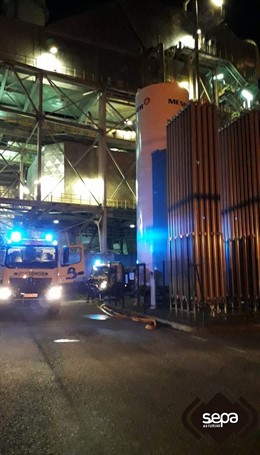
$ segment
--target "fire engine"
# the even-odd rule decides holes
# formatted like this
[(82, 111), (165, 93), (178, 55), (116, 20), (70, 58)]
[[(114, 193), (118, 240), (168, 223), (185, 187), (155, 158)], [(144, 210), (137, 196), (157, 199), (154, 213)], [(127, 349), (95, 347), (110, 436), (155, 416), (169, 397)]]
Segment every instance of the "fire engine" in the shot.
[[(116, 283), (124, 283), (124, 268), (122, 263), (113, 261), (103, 260), (99, 258), (96, 258), (92, 266), (90, 274), (86, 282), (87, 294), (93, 298), (100, 298), (104, 297), (108, 295), (112, 295), (115, 288)], [(87, 259), (87, 263), (91, 265), (92, 261), (90, 260), (88, 254)]]
[(83, 245), (60, 244), (58, 240), (54, 238), (53, 234), (49, 233), (42, 235), (27, 235), (24, 232), (13, 230), (10, 235), (5, 246), (1, 248), (2, 254), (0, 293), (0, 304), (22, 303), (26, 301), (37, 303), (46, 308), (50, 314), (56, 314), (59, 312), (65, 286), (78, 280), (84, 273), (84, 258)]

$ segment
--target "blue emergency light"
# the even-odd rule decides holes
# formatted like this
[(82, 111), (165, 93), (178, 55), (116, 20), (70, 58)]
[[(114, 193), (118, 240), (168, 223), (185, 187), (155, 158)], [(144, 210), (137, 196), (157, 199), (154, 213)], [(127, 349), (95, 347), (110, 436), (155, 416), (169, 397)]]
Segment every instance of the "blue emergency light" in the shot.
[(96, 259), (94, 263), (94, 267), (95, 265), (96, 267), (101, 265), (101, 260), (100, 259)]
[(57, 240), (53, 239), (53, 234), (48, 232), (41, 238), (43, 239), (37, 238), (34, 237), (36, 236), (30, 237), (26, 236), (23, 232), (17, 230), (13, 230), (10, 234), (10, 238), (8, 239), (8, 243), (18, 243), (22, 241), (22, 240), (26, 241), (30, 240), (35, 241), (45, 241), (54, 245), (56, 245), (58, 244)]
[(11, 234), (10, 238), (12, 242), (20, 242), (22, 238), (22, 233), (19, 231), (13, 231)]
[(52, 242), (53, 240), (53, 235), (50, 233), (46, 233), (45, 236), (45, 240), (49, 242)]

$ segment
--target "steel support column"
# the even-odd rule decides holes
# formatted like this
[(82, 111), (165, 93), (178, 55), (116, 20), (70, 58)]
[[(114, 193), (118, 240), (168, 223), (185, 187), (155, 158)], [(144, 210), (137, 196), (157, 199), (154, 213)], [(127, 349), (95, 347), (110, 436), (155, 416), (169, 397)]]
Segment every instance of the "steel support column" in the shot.
[(41, 72), (39, 75), (39, 97), (38, 99), (39, 103), (37, 115), (38, 124), (37, 145), (37, 201), (40, 202), (41, 200), (41, 187), (42, 165), (42, 140), (43, 118), (42, 104), (43, 98), (43, 76)]
[(24, 151), (22, 148), (20, 155), (20, 174), (19, 191), (19, 196), (22, 200), (23, 196), (23, 187), (25, 183), (24, 170)]
[(195, 40), (195, 73), (196, 77), (195, 78), (195, 90), (196, 100), (200, 102), (200, 79), (199, 58), (199, 17), (198, 4), (198, 0), (195, 0), (195, 36), (194, 34)]
[(107, 206), (106, 201), (107, 197), (106, 192), (107, 181), (106, 174), (106, 157), (107, 153), (106, 138), (106, 93), (101, 91), (99, 99), (99, 120), (98, 127), (99, 125), (98, 146), (98, 159), (99, 173), (99, 177), (102, 187), (101, 201), (102, 207), (102, 220), (99, 226), (100, 228), (100, 253), (107, 253)]

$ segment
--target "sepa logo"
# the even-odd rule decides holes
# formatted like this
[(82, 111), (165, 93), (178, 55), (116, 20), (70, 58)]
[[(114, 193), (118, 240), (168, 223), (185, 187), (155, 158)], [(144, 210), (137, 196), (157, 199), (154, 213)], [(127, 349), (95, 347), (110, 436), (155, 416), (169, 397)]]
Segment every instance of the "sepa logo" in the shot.
[(220, 393), (214, 396), (208, 403), (203, 403), (200, 398), (196, 398), (188, 407), (184, 412), (182, 417), (182, 421), (185, 427), (192, 433), (195, 438), (199, 439), (204, 435), (209, 434), (216, 442), (221, 443), (228, 439), (230, 435), (235, 433), (241, 437), (243, 437), (257, 425), (257, 411), (242, 397), (235, 402), (231, 402), (227, 397)]
[(209, 414), (211, 413), (204, 413), (203, 416), (203, 428), (222, 428), (224, 424), (233, 423), (235, 423), (234, 424), (238, 422), (238, 414), (233, 412), (234, 413), (227, 413), (225, 412), (221, 414), (217, 413)]

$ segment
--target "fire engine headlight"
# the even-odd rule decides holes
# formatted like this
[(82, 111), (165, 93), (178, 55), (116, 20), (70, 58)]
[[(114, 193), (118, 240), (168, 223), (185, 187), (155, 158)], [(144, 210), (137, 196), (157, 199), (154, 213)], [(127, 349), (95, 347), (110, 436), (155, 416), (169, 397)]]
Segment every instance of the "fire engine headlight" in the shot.
[(5, 301), (9, 299), (12, 295), (12, 291), (9, 287), (5, 286), (1, 286), (3, 287), (0, 287), (0, 300)]
[(59, 300), (61, 298), (62, 294), (62, 287), (60, 286), (54, 286), (50, 288), (49, 289), (46, 294), (47, 301), (48, 300)]
[(100, 284), (100, 289), (103, 290), (107, 288), (107, 281), (102, 281)]

